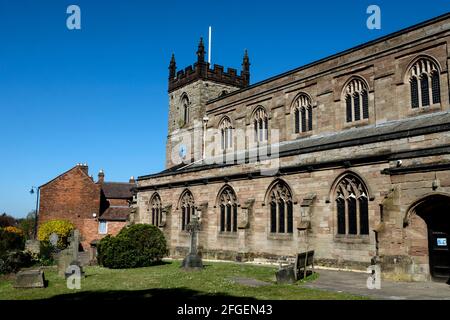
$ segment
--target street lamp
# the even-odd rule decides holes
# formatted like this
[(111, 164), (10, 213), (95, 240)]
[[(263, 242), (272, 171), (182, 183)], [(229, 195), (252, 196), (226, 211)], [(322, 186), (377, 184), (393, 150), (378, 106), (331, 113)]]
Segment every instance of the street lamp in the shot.
[(37, 238), (37, 225), (38, 213), (38, 209), (39, 197), (40, 189), (41, 188), (32, 186), (30, 191), (30, 194), (34, 194), (36, 191), (36, 200), (35, 217), (34, 226), (33, 237), (35, 241)]

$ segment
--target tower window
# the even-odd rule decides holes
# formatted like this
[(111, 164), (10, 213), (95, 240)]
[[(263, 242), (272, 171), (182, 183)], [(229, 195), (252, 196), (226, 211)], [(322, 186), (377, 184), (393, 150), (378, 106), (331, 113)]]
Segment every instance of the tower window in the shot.
[(190, 103), (189, 102), (189, 98), (186, 96), (188, 95), (184, 95), (181, 101), (182, 111), (182, 118), (183, 124), (187, 124), (189, 122), (190, 116), (190, 112), (189, 107)]

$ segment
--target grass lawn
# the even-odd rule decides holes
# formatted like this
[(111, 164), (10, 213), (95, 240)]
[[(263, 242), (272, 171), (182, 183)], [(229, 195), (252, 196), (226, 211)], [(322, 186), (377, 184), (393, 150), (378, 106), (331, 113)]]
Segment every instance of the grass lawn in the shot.
[[(198, 272), (185, 272), (180, 269), (181, 261), (169, 261), (164, 264), (150, 267), (133, 269), (108, 269), (100, 267), (85, 267), (86, 277), (81, 280), (81, 290), (71, 290), (67, 288), (65, 280), (58, 277), (56, 267), (45, 269), (45, 277), (49, 281), (47, 289), (14, 289), (12, 280), (0, 279), (0, 300), (25, 299), (68, 299), (73, 300), (96, 299), (146, 299), (150, 298), (159, 299), (183, 299), (188, 298), (225, 299), (229, 297), (239, 297), (247, 299), (305, 300), (320, 299), (368, 299), (348, 294), (316, 290), (303, 287), (301, 282), (291, 285), (276, 285), (275, 280), (275, 267), (249, 265), (245, 264), (214, 262), (205, 262), (205, 270)], [(250, 278), (268, 282), (266, 286), (253, 287), (236, 283), (232, 279), (233, 277)]]

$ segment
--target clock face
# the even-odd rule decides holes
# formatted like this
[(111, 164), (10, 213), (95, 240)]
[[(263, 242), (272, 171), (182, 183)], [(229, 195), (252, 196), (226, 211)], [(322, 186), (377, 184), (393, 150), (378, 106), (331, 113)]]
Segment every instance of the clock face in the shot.
[(187, 149), (185, 145), (181, 145), (179, 148), (179, 156), (183, 159), (185, 158), (187, 153)]

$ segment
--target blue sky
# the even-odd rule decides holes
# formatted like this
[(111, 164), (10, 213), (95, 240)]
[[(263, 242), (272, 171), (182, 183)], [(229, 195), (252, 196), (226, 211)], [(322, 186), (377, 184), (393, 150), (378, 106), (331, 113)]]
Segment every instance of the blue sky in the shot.
[[(450, 2), (446, 0), (410, 1), (370, 1), (360, 0), (338, 1), (258, 1), (218, 0), (192, 1), (180, 0), (155, 2), (140, 0), (115, 1), (85, 0), (0, 0), (0, 210), (21, 218), (34, 208), (36, 198), (28, 193), (31, 186), (39, 186), (78, 163), (88, 163), (90, 172), (95, 178), (99, 169), (105, 169), (106, 180), (125, 181), (132, 175), (139, 176), (164, 169), (168, 103), (167, 90), (168, 65), (171, 53), (175, 53), (178, 67), (183, 68), (194, 62), (196, 48), (200, 35), (207, 39), (208, 25), (213, 27), (212, 62), (240, 69), (244, 49), (248, 49), (251, 61), (251, 82), (253, 83), (450, 11)], [(81, 8), (81, 30), (67, 30), (66, 25), (66, 8), (74, 3)], [(381, 7), (381, 30), (369, 30), (366, 26), (366, 9), (371, 3)]]

